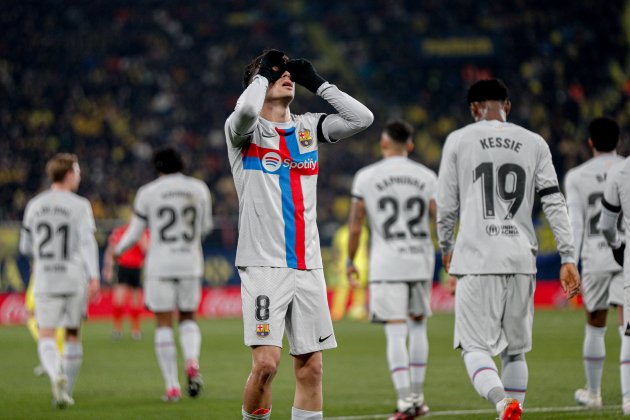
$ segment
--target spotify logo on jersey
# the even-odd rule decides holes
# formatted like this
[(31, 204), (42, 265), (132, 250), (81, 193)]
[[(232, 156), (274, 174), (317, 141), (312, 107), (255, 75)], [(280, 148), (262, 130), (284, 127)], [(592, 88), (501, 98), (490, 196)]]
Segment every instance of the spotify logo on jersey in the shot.
[(262, 159), (262, 165), (266, 171), (271, 172), (275, 172), (281, 167), (282, 161), (280, 155), (274, 152), (268, 152)]

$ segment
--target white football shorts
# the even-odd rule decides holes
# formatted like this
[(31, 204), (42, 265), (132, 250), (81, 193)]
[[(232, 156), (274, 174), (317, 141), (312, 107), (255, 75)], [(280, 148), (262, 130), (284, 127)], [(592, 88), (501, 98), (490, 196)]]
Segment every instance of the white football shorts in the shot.
[(515, 355), (531, 351), (533, 314), (533, 299), (535, 288), (535, 275), (527, 274), (512, 274), (510, 275), (467, 275), (458, 277), (455, 296), (455, 321), (454, 348), (461, 348), (465, 351), (481, 351), (495, 356), (507, 349), (508, 355)]
[(612, 305), (623, 306), (623, 271), (615, 272), (592, 272), (584, 273), (582, 277), (583, 295), (583, 302), (587, 311), (592, 312), (596, 310), (602, 310), (607, 309)]
[(82, 319), (86, 313), (87, 297), (86, 288), (75, 294), (35, 294), (35, 316), (39, 328), (67, 328), (74, 329), (80, 327)]
[(197, 311), (200, 301), (201, 295), (201, 277), (190, 276), (189, 277), (171, 278), (148, 278), (145, 282), (145, 305), (153, 312), (168, 312), (176, 310), (187, 312), (193, 312)]
[(426, 318), (432, 315), (430, 306), (430, 302), (432, 287), (432, 281), (428, 280), (420, 281), (374, 281), (369, 283), (369, 296), (370, 322), (382, 322), (398, 320), (405, 320), (410, 316), (423, 316)]
[(257, 346), (266, 345), (282, 347), (283, 335), (286, 330), (291, 355), (300, 355), (337, 347), (328, 305), (325, 280), (322, 269), (305, 270), (277, 267), (238, 267), (241, 280), (241, 290), (244, 331), (244, 341), (247, 346)]

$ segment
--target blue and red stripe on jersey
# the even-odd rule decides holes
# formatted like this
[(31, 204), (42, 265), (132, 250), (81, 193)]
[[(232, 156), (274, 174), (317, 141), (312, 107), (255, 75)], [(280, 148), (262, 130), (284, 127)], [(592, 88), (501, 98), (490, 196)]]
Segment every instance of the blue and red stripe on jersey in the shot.
[[(307, 269), (306, 262), (306, 239), (305, 208), (303, 190), (301, 180), (301, 176), (312, 176), (318, 174), (318, 150), (301, 154), (295, 132), (295, 127), (286, 129), (275, 128), (279, 138), (279, 149), (264, 148), (252, 143), (243, 149), (243, 169), (248, 170), (259, 170), (264, 173), (278, 175), (281, 193), (282, 209), (282, 216), (284, 224), (286, 259), (288, 267), (303, 270)], [(267, 158), (269, 164), (265, 166), (262, 159), (269, 153), (274, 153), (280, 156), (279, 168), (275, 168), (276, 158), (273, 154)], [(305, 165), (311, 161), (313, 165)]]

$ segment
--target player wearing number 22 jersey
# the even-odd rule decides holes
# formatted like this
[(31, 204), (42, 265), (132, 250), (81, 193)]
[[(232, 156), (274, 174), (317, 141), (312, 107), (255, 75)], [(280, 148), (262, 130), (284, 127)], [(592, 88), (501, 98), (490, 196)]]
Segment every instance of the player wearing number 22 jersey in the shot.
[(207, 185), (202, 181), (182, 174), (183, 162), (178, 152), (174, 148), (167, 147), (154, 152), (153, 163), (159, 175), (157, 179), (145, 185), (139, 189), (134, 202), (134, 214), (130, 224), (115, 250), (117, 256), (138, 241), (147, 227), (150, 233), (150, 242), (145, 262), (145, 301), (148, 308), (156, 314), (157, 328), (155, 336), (155, 351), (165, 383), (166, 393), (163, 399), (168, 402), (179, 401), (181, 394), (177, 371), (176, 351), (172, 325), (174, 316), (179, 312), (179, 329), (180, 343), (184, 356), (188, 381), (187, 392), (192, 397), (197, 397), (202, 386), (198, 363), (201, 344), (201, 334), (194, 317), (201, 297), (201, 279), (203, 271), (203, 261), (202, 240), (212, 229), (211, 199)]
[[(492, 402), (501, 418), (518, 419), (522, 410), (528, 376), (525, 355), (531, 348), (531, 331), (533, 316), (533, 297), (536, 268), (537, 242), (532, 221), (534, 198), (538, 194), (557, 243), (562, 263), (560, 278), (563, 289), (572, 295), (579, 291), (579, 275), (575, 266), (574, 247), (565, 201), (560, 191), (549, 148), (542, 137), (517, 125), (506, 122), (510, 106), (505, 85), (500, 80), (481, 80), (472, 85), (467, 95), (471, 112), (476, 122), (453, 132), (446, 139), (439, 172), (437, 201), (438, 211), (438, 235), (445, 268), (457, 278), (455, 313), (455, 346), (462, 348), (464, 361), (471, 381), (480, 395)], [(502, 355), (503, 368), (500, 378), (491, 356)], [(454, 242), (455, 227), (458, 217), (460, 222), (457, 237)]]
[(364, 218), (369, 220), (370, 234), (370, 264), (369, 268), (371, 321), (384, 323), (388, 363), (391, 376), (398, 398), (396, 411), (390, 420), (405, 420), (428, 412), (423, 390), (428, 355), (427, 318), (431, 315), (430, 302), (435, 256), (429, 225), (429, 216), (435, 221), (435, 196), (437, 185), (437, 176), (433, 171), (407, 157), (413, 149), (413, 128), (405, 121), (392, 121), (386, 125), (380, 139), (380, 146), (383, 159), (360, 170), (355, 176), (352, 188), (352, 201), (349, 224), (350, 234), (348, 251), (347, 272), (349, 278), (356, 278), (358, 273), (353, 260), (356, 254)]

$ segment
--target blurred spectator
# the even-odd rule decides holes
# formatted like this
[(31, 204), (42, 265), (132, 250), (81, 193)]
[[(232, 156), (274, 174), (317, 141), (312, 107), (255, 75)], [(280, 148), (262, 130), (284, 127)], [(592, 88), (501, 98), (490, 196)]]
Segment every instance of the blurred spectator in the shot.
[[(318, 215), (321, 223), (335, 221), (331, 210), (336, 197), (348, 194), (353, 172), (378, 158), (378, 128), (390, 117), (405, 117), (416, 127), (416, 159), (437, 170), (443, 138), (455, 127), (471, 121), (460, 95), (475, 79), (503, 76), (517, 102), (510, 120), (544, 134), (551, 148), (561, 179), (565, 171), (587, 158), (584, 142), (586, 122), (599, 115), (608, 114), (624, 125), (630, 122), (630, 80), (626, 68), (628, 45), (623, 1), (573, 3), (533, 0), (509, 2), (378, 0), (367, 2), (285, 2), (277, 0), (255, 4), (241, 0), (172, 2), (74, 1), (26, 2), (6, 0), (0, 18), (0, 140), (4, 146), (0, 161), (0, 220), (20, 220), (26, 201), (45, 185), (44, 162), (56, 152), (71, 151), (80, 155), (84, 176), (81, 191), (91, 199), (96, 218), (120, 219), (122, 207), (129, 205), (137, 188), (154, 177), (149, 162), (152, 149), (168, 142), (180, 147), (193, 175), (214, 186), (215, 214), (224, 216), (223, 227), (234, 227), (238, 208), (227, 160), (222, 125), (239, 95), (240, 79), (246, 59), (269, 47), (284, 49), (290, 56), (310, 58), (323, 74), (369, 105), (377, 119), (372, 128), (331, 153), (322, 146)], [(298, 92), (294, 109), (327, 109), (323, 101)], [(226, 246), (234, 246), (234, 232), (212, 235)]]

